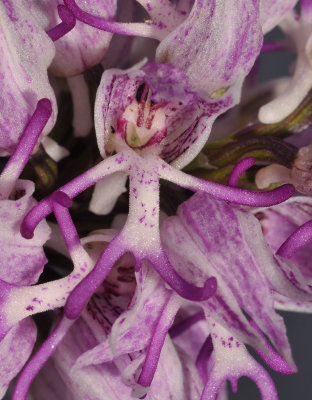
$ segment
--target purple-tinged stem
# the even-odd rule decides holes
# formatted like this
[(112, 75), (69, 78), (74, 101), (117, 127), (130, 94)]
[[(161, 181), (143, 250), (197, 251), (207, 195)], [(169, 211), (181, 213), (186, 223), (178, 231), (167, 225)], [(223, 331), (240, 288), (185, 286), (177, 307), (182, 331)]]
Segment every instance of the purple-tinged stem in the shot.
[(57, 347), (61, 342), (68, 331), (74, 322), (70, 320), (65, 317), (63, 317), (47, 339), (40, 348), (30, 360), (25, 367), (19, 377), (17, 381), (13, 395), (12, 400), (26, 400), (29, 389), (32, 382), (43, 366), (55, 351)]
[(28, 161), (36, 145), (40, 136), (52, 113), (52, 105), (50, 99), (44, 98), (38, 101), (36, 108), (33, 114), (24, 130), (16, 147), (0, 176), (0, 199), (7, 199), (14, 188), (16, 182)]
[(212, 337), (209, 335), (203, 344), (200, 350), (196, 360), (196, 367), (204, 385), (206, 384), (208, 378), (207, 373), (207, 363), (212, 353), (213, 349)]
[(64, 0), (65, 5), (78, 20), (95, 28), (109, 32), (122, 35), (136, 36), (147, 37), (159, 40), (162, 40), (168, 33), (165, 27), (159, 26), (153, 23), (126, 23), (111, 21), (105, 19), (88, 13), (79, 8), (74, 0)]
[(297, 370), (292, 370), (288, 363), (278, 354), (268, 342), (266, 339), (264, 335), (256, 323), (252, 320), (250, 320), (250, 324), (258, 333), (265, 341), (265, 344), (268, 351), (268, 353), (263, 352), (262, 350), (256, 349), (255, 350), (258, 354), (272, 370), (276, 371), (283, 374), (293, 374), (297, 372)]
[(254, 165), (255, 161), (254, 157), (250, 157), (242, 160), (237, 163), (233, 168), (228, 179), (228, 185), (232, 187), (237, 187), (239, 179), (244, 172)]
[(265, 52), (280, 51), (288, 51), (289, 49), (289, 45), (287, 45), (287, 43), (283, 41), (273, 41), (271, 42), (264, 42), (262, 48), (261, 47), (261, 52)]
[(138, 384), (144, 387), (150, 387), (155, 373), (157, 368), (158, 363), (161, 351), (163, 347), (166, 336), (172, 324), (179, 307), (179, 304), (176, 300), (174, 294), (172, 294), (169, 299), (167, 303), (164, 307), (158, 321), (157, 326), (153, 334), (151, 341), (149, 345), (141, 373), (138, 379)]
[(186, 281), (175, 271), (164, 252), (162, 251), (155, 256), (149, 255), (147, 258), (152, 264), (161, 277), (163, 278), (165, 282), (169, 284), (174, 291), (182, 297), (188, 300), (195, 301), (204, 301), (208, 299), (214, 295), (216, 291), (217, 287), (217, 281), (215, 277), (212, 277), (206, 280), (204, 287), (198, 287), (193, 285)]
[[(81, 175), (63, 186), (58, 191), (62, 192), (72, 199), (97, 182), (107, 176), (115, 172), (126, 170), (129, 164), (129, 156), (125, 153), (121, 152), (104, 160)], [(38, 203), (35, 207), (33, 207), (25, 217), (21, 225), (21, 233), (24, 238), (31, 239), (34, 231), (39, 222), (53, 211), (51, 199), (52, 194)]]
[(290, 258), (301, 248), (307, 244), (312, 240), (312, 219), (301, 226), (287, 238), (277, 251), (276, 254), (285, 258)]
[(70, 319), (76, 319), (81, 313), (94, 292), (98, 289), (118, 259), (128, 251), (124, 244), (120, 238), (120, 232), (109, 244), (103, 251), (93, 269), (74, 289), (69, 296), (65, 306), (65, 315)]
[(75, 27), (76, 23), (76, 19), (66, 6), (62, 5), (58, 5), (58, 12), (59, 16), (62, 21), (62, 22), (53, 28), (46, 32), (50, 39), (55, 42), (56, 41), (65, 35), (69, 32)]
[(293, 195), (295, 190), (293, 186), (289, 184), (283, 185), (270, 191), (262, 192), (230, 187), (214, 182), (203, 180), (185, 173), (179, 170), (178, 170), (161, 160), (159, 169), (160, 171), (160, 177), (187, 189), (194, 191), (200, 190), (209, 194), (218, 199), (227, 201), (234, 204), (244, 205), (258, 207), (265, 207), (278, 204), (288, 199)]
[(183, 333), (195, 324), (200, 321), (205, 319), (204, 311), (200, 311), (192, 316), (188, 318), (187, 318), (171, 328), (169, 332), (170, 335), (172, 339), (173, 339)]

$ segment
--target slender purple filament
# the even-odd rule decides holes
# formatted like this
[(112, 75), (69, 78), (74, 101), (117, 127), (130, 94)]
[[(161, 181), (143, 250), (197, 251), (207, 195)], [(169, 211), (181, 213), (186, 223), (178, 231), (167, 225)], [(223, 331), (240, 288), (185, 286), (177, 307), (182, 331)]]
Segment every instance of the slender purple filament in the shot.
[(205, 384), (206, 383), (208, 378), (207, 373), (207, 363), (212, 353), (213, 349), (212, 337), (209, 335), (203, 344), (197, 357), (196, 362), (196, 366), (203, 383)]
[(168, 284), (172, 287), (174, 291), (184, 298), (193, 301), (204, 301), (208, 299), (214, 295), (216, 291), (217, 287), (217, 281), (215, 277), (212, 277), (206, 280), (203, 288), (192, 285), (186, 281), (175, 271), (164, 252), (160, 251), (155, 257), (151, 254), (147, 257), (157, 271), (167, 284)]
[(54, 42), (62, 37), (72, 30), (75, 27), (76, 23), (76, 19), (66, 6), (62, 5), (58, 5), (58, 12), (60, 19), (61, 17), (62, 22), (53, 28), (46, 32), (47, 34), (51, 39)]
[(70, 320), (65, 317), (63, 317), (47, 339), (27, 364), (20, 375), (17, 381), (13, 395), (12, 400), (26, 400), (27, 394), (29, 390), (31, 384), (33, 380), (39, 372), (43, 366), (51, 356), (59, 345), (71, 326), (75, 322)]
[(290, 235), (280, 247), (277, 251), (276, 254), (285, 258), (290, 258), (301, 248), (307, 244), (312, 240), (312, 219), (299, 227), (295, 232)]
[(261, 350), (257, 349), (254, 350), (259, 354), (259, 355), (271, 369), (280, 373), (285, 374), (293, 374), (298, 371), (292, 370), (290, 366), (288, 364), (273, 348), (268, 342), (260, 329), (256, 323), (252, 320), (249, 320), (250, 324), (258, 333), (265, 341), (265, 344), (267, 349), (269, 353), (266, 353)]
[[(167, 303), (163, 309), (150, 343), (148, 349), (142, 369), (141, 373), (138, 380), (138, 384), (144, 387), (148, 387), (151, 385), (154, 375), (156, 371), (161, 351), (163, 347), (166, 336), (173, 322), (173, 316), (167, 314)], [(169, 302), (170, 302), (171, 297), (170, 295)]]
[[(70, 254), (74, 247), (81, 245), (81, 243), (76, 229), (66, 205), (64, 205), (64, 198), (59, 199), (63, 195), (67, 197), (64, 193), (60, 192), (56, 192), (54, 196), (55, 200), (53, 207), (54, 213), (56, 217), (59, 226), (66, 245)], [(71, 201), (68, 197), (68, 201), (72, 202)]]
[(9, 181), (5, 189), (5, 193), (1, 193), (1, 198), (7, 198), (28, 161), (37, 143), (40, 136), (52, 113), (52, 109), (51, 100), (44, 98), (38, 101), (36, 108), (21, 136), (17, 146), (6, 165), (1, 174), (1, 179), (5, 180), (7, 178)]
[(289, 50), (289, 46), (287, 46), (287, 44), (281, 41), (274, 41), (270, 42), (264, 42), (262, 47), (261, 52), (265, 52), (280, 51), (285, 51)]
[[(106, 176), (113, 173), (126, 169), (128, 166), (125, 153), (121, 152), (104, 160), (87, 171), (63, 186), (58, 191), (64, 193), (71, 199), (78, 195), (91, 186)], [(21, 225), (21, 233), (24, 238), (31, 239), (34, 231), (39, 222), (52, 212), (53, 210), (51, 198), (54, 195), (52, 194), (39, 202), (36, 206), (31, 209), (25, 217)], [(125, 158), (125, 162), (119, 163), (121, 158)]]
[(113, 21), (108, 20), (88, 13), (79, 8), (74, 0), (64, 0), (65, 4), (72, 14), (79, 20), (84, 23), (93, 27), (104, 31), (113, 33), (117, 34), (133, 36), (143, 36), (152, 37), (156, 39), (158, 38), (152, 34), (153, 33), (148, 34), (142, 30), (143, 26), (152, 26), (152, 24), (142, 23), (121, 23)]
[(228, 185), (232, 187), (236, 187), (238, 184), (239, 179), (244, 172), (254, 165), (255, 161), (254, 157), (250, 157), (242, 160), (237, 163), (230, 174), (228, 181)]
[(72, 201), (67, 194), (63, 192), (60, 190), (59, 190), (53, 194), (53, 200), (62, 206), (66, 208), (67, 208), (71, 207), (72, 203)]
[(205, 318), (204, 312), (200, 311), (192, 316), (188, 318), (187, 318), (174, 326), (170, 329), (169, 333), (172, 339), (173, 339), (183, 333), (199, 321), (204, 320)]
[(65, 306), (65, 315), (71, 319), (76, 319), (80, 314), (93, 294), (100, 286), (118, 259), (128, 251), (124, 244), (120, 239), (120, 232), (109, 244), (100, 256), (92, 271), (76, 286), (69, 296)]
[[(113, 240), (102, 253), (92, 271), (77, 285), (69, 296), (65, 308), (65, 313), (68, 318), (73, 319), (77, 318), (82, 311), (93, 294), (99, 287), (109, 273), (115, 262), (125, 253), (132, 250), (127, 245), (127, 239), (123, 237), (121, 231)], [(194, 286), (183, 279), (173, 268), (164, 253), (161, 254), (153, 258), (151, 254), (147, 257), (157, 271), (166, 282), (182, 297), (194, 301), (204, 301), (214, 295), (217, 288), (217, 280), (213, 277), (209, 278), (205, 283), (203, 288)]]
[(272, 190), (264, 192), (254, 191), (226, 186), (215, 182), (202, 180), (202, 179), (189, 175), (176, 169), (168, 164), (166, 164), (162, 161), (161, 166), (165, 166), (161, 172), (160, 177), (181, 186), (193, 191), (201, 190), (220, 200), (228, 201), (229, 203), (243, 205), (258, 207), (265, 207), (278, 204), (288, 199), (293, 195), (295, 190), (293, 186), (289, 184), (286, 184)]

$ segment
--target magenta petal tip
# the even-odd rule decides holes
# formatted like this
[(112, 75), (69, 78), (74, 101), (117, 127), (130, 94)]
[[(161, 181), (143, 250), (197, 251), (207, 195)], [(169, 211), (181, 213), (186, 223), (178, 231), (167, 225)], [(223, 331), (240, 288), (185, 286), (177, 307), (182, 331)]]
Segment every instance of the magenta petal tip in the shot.
[(215, 277), (210, 277), (205, 283), (204, 288), (204, 292), (203, 296), (204, 300), (206, 300), (214, 295), (217, 289), (217, 281)]
[(50, 113), (52, 113), (52, 104), (50, 100), (46, 98), (43, 98), (39, 100), (37, 104), (37, 107), (39, 107)]
[(20, 232), (23, 238), (28, 239), (32, 239), (34, 235), (33, 231), (29, 229), (25, 223), (23, 222), (25, 221), (23, 221), (20, 228)]

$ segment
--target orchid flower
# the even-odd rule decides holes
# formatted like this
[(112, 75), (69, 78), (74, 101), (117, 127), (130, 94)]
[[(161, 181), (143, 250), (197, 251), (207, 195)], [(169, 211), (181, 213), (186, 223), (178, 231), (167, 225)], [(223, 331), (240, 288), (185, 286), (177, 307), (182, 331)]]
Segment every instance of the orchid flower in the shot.
[[(195, 191), (202, 190), (218, 198), (236, 203), (251, 205), (269, 205), (278, 203), (289, 197), (293, 192), (292, 187), (287, 185), (265, 193), (253, 192), (227, 187), (198, 179), (181, 172), (163, 160), (173, 161), (173, 165), (182, 166), (197, 153), (197, 141), (202, 142), (202, 136), (206, 136), (215, 117), (231, 105), (231, 92), (224, 98), (207, 103), (196, 99), (196, 95), (183, 83), (183, 72), (170, 65), (148, 64), (140, 69), (134, 69), (122, 74), (117, 70), (104, 73), (98, 90), (95, 108), (95, 117), (97, 137), (100, 150), (104, 157), (107, 152), (116, 153), (71, 182), (60, 188), (61, 192), (72, 198), (108, 175), (121, 171), (130, 178), (130, 209), (126, 225), (103, 252), (91, 273), (75, 288), (66, 305), (66, 313), (71, 319), (78, 316), (93, 293), (105, 278), (116, 261), (127, 252), (132, 252), (136, 260), (136, 268), (140, 269), (142, 261), (146, 259), (151, 262), (166, 282), (183, 297), (200, 300), (210, 297), (215, 292), (215, 279), (210, 277), (202, 288), (196, 288), (190, 285), (174, 272), (161, 246), (159, 234), (159, 179), (163, 178)], [(38, 222), (52, 211), (51, 196), (38, 204), (25, 218), (22, 228), (22, 234), (26, 237), (31, 237)], [(187, 128), (185, 120), (191, 125)], [(181, 127), (182, 114), (184, 122)]]
[(301, 14), (299, 18), (295, 10), (290, 11), (279, 24), (281, 28), (293, 45), (297, 54), (297, 59), (295, 69), (289, 85), (283, 93), (270, 102), (260, 108), (258, 116), (261, 122), (266, 123), (275, 123), (281, 121), (294, 111), (299, 105), (312, 87), (311, 49), (311, 37), (312, 5), (309, 0), (301, 0)]
[(0, 52), (0, 70), (1, 88), (0, 101), (1, 105), (0, 116), (0, 148), (1, 152), (12, 153), (16, 147), (22, 133), (29, 119), (34, 112), (38, 101), (43, 98), (48, 98), (52, 105), (52, 115), (42, 131), (42, 135), (47, 135), (55, 123), (57, 112), (55, 96), (48, 79), (47, 70), (54, 56), (55, 52), (53, 43), (48, 36), (28, 10), (17, 1), (9, 0), (0, 3), (0, 31), (1, 35)]

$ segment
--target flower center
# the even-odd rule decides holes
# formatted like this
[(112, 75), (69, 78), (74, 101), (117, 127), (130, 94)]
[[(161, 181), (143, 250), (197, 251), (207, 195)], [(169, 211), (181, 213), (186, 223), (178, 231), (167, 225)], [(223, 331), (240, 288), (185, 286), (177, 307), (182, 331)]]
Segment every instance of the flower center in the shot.
[(151, 99), (151, 91), (145, 86), (142, 93), (140, 101), (134, 100), (128, 105), (123, 113), (119, 118), (117, 122), (117, 134), (120, 134), (129, 147), (140, 150), (151, 145), (159, 145), (162, 140), (166, 135), (167, 131), (166, 126), (166, 115), (163, 108), (164, 104), (162, 103), (152, 104)]

